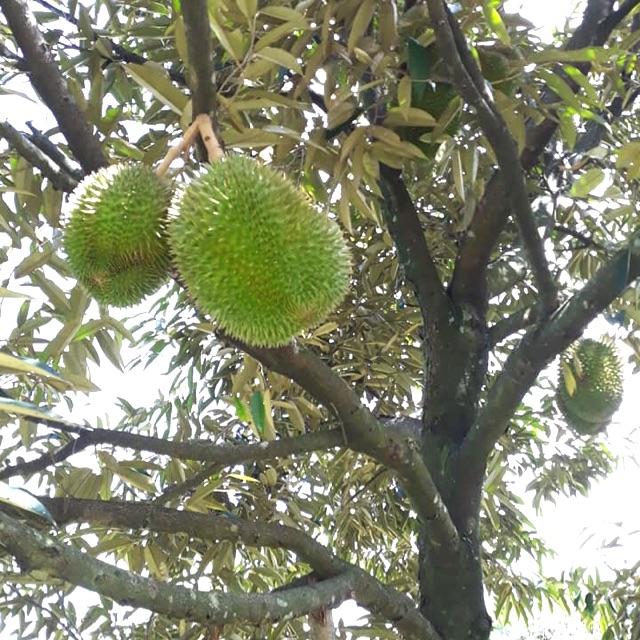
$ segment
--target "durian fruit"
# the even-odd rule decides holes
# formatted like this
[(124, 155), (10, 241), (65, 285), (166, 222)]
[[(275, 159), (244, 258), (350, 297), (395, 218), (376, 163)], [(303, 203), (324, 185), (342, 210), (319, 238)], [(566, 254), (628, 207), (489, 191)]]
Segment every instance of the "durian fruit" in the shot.
[(171, 193), (169, 186), (145, 164), (115, 164), (97, 171), (85, 178), (74, 191), (72, 207), (64, 231), (63, 245), (71, 268), (77, 278), (98, 302), (119, 307), (125, 307), (137, 304), (146, 296), (156, 291), (167, 279), (170, 266), (170, 257), (166, 229), (166, 219)]
[(195, 303), (215, 320), (224, 331), (248, 344), (273, 347), (285, 344), (302, 331), (318, 324), (344, 297), (349, 283), (350, 257), (339, 227), (316, 210), (304, 194), (283, 175), (244, 156), (230, 155), (225, 160), (212, 164), (207, 171), (194, 180), (174, 199), (169, 227), (169, 238), (175, 266)]
[(599, 433), (607, 427), (622, 401), (623, 393), (623, 378), (622, 365), (617, 350), (609, 340), (583, 339), (562, 356), (557, 393), (557, 402), (570, 428), (581, 435), (591, 435)]
[(519, 59), (516, 51), (507, 47), (495, 45), (491, 47), (479, 47), (476, 49), (482, 72), (485, 79), (496, 89), (509, 96), (513, 95), (520, 81), (520, 74), (518, 66), (514, 65), (514, 61)]

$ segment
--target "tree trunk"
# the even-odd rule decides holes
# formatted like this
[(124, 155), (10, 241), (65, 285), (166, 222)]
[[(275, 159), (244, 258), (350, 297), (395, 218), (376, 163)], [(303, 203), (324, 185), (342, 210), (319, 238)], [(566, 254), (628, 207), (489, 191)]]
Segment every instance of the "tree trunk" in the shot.
[(491, 620), (485, 608), (481, 556), (477, 525), (474, 531), (461, 537), (459, 552), (454, 555), (443, 553), (441, 549), (430, 543), (427, 533), (423, 532), (420, 539), (419, 582), (421, 597), (421, 613), (433, 623), (443, 640), (488, 640), (491, 629)]

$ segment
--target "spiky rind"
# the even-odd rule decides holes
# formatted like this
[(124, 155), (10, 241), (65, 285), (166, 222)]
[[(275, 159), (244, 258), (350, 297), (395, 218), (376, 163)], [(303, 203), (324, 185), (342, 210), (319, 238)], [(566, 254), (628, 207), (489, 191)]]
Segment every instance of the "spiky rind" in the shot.
[(302, 192), (281, 174), (246, 157), (232, 154), (223, 161), (211, 165), (207, 171), (189, 184), (173, 201), (169, 237), (175, 265), (190, 294), (199, 306), (232, 336), (255, 346), (277, 346), (285, 344), (302, 331), (318, 324), (337, 306), (347, 292), (350, 270), (350, 256), (339, 227), (316, 210)]
[[(623, 376), (621, 362), (616, 348), (607, 340), (584, 339), (580, 341), (570, 350), (562, 356), (563, 363), (560, 370), (557, 398), (558, 404), (568, 424), (573, 430), (582, 435), (593, 435), (605, 429), (620, 406), (623, 396)], [(568, 380), (568, 375), (564, 368), (569, 368), (572, 380)]]
[(170, 257), (166, 229), (166, 218), (171, 195), (169, 187), (148, 166), (140, 164), (117, 164), (96, 171), (82, 181), (73, 194), (73, 202), (65, 229), (63, 243), (72, 271), (93, 297), (101, 303), (124, 307), (139, 303), (144, 297), (154, 292), (166, 281), (170, 265)]

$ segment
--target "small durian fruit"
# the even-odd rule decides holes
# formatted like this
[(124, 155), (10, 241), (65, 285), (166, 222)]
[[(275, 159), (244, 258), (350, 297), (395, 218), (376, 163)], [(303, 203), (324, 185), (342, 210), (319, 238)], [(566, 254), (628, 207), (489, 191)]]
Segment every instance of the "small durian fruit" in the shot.
[(557, 401), (569, 427), (581, 435), (592, 435), (602, 432), (609, 424), (613, 416), (620, 406), (623, 396), (623, 372), (619, 355), (614, 345), (607, 340), (582, 339), (561, 357), (561, 362), (557, 395)]
[(140, 164), (116, 164), (97, 171), (85, 178), (74, 191), (72, 206), (64, 231), (63, 243), (70, 267), (79, 281), (98, 302), (119, 307), (127, 307), (141, 302), (144, 297), (157, 291), (167, 279), (170, 267), (170, 257), (166, 229), (166, 220), (171, 194), (169, 186), (148, 166)]
[(342, 300), (349, 285), (350, 255), (338, 225), (316, 210), (304, 193), (283, 175), (245, 156), (231, 155), (213, 164), (174, 198), (169, 229), (169, 239), (175, 266), (195, 303), (215, 320), (224, 331), (250, 345), (274, 347), (288, 343), (297, 334), (320, 323)]

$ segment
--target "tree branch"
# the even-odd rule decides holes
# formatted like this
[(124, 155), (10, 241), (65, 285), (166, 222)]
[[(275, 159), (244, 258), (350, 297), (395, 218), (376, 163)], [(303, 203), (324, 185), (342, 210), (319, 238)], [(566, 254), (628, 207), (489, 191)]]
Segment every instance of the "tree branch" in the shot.
[[(496, 171), (488, 183), (483, 196), (477, 206), (470, 226), (462, 242), (451, 283), (452, 296), (457, 300), (469, 300), (476, 303), (485, 290), (486, 271), (492, 251), (509, 215), (507, 199), (499, 171)], [(613, 32), (634, 7), (640, 4), (640, 0), (627, 0), (618, 9), (601, 22), (594, 13), (585, 12), (581, 23), (563, 49), (572, 50), (604, 44)], [(536, 126), (533, 122), (528, 122), (527, 141), (521, 159), (522, 168), (526, 171), (531, 169), (537, 162), (541, 153), (555, 133), (558, 125), (556, 119), (548, 118)], [(587, 63), (580, 63), (575, 65), (585, 74), (591, 66)], [(551, 98), (553, 94), (547, 94), (547, 99)]]
[(450, 305), (430, 254), (417, 212), (403, 180), (401, 171), (381, 164), (380, 168), (381, 184), (385, 196), (382, 205), (387, 226), (397, 248), (399, 261), (405, 273), (415, 290), (417, 299), (422, 313), (423, 323), (428, 334), (433, 334), (428, 328), (436, 326), (448, 326), (450, 315)]
[(504, 184), (508, 186), (506, 196), (515, 219), (538, 288), (543, 314), (550, 314), (557, 306), (557, 287), (548, 266), (542, 242), (537, 230), (516, 143), (486, 88), (478, 66), (471, 56), (458, 24), (442, 0), (426, 0), (434, 23), (436, 38), (445, 63), (449, 68), (454, 83), (460, 94), (475, 110), (481, 127), (495, 154)]
[(489, 330), (489, 348), (492, 349), (505, 339), (514, 333), (530, 326), (536, 322), (538, 318), (538, 311), (537, 306), (530, 306), (519, 310), (507, 317), (495, 323)]
[(208, 5), (207, 0), (192, 0), (180, 4), (184, 21), (188, 58), (188, 80), (192, 95), (194, 117), (200, 114), (208, 114), (212, 120), (213, 129), (217, 139), (221, 141), (219, 125), (216, 118), (217, 100), (213, 79), (214, 72), (212, 44)]
[(66, 155), (61, 151), (57, 145), (52, 142), (50, 138), (34, 127), (31, 122), (25, 123), (32, 133), (26, 135), (29, 140), (53, 160), (53, 162), (61, 168), (73, 178), (76, 182), (80, 182), (85, 175), (79, 167), (74, 165)]
[(344, 429), (345, 445), (354, 450), (367, 454), (385, 466), (395, 471), (420, 519), (426, 524), (434, 544), (450, 550), (456, 550), (459, 544), (458, 534), (433, 480), (422, 458), (420, 447), (415, 441), (385, 428), (379, 420), (361, 402), (355, 393), (342, 378), (320, 359), (308, 351), (289, 346), (269, 349), (245, 345), (226, 337), (227, 341), (236, 345), (274, 371), (288, 376), (338, 416)]
[(99, 142), (92, 132), (82, 112), (72, 96), (62, 76), (59, 68), (37, 26), (24, 0), (0, 0), (0, 5), (13, 35), (24, 56), (33, 85), (43, 101), (53, 114), (74, 155), (84, 170), (89, 173), (107, 164), (107, 160), (103, 153)]
[(157, 507), (151, 504), (127, 503), (123, 502), (39, 497), (60, 525), (72, 522), (84, 522), (115, 528), (139, 530), (143, 529), (159, 533), (185, 533), (192, 537), (213, 542), (224, 540), (243, 543), (253, 547), (285, 548), (291, 550), (323, 580), (346, 574), (353, 576), (352, 596), (363, 607), (393, 622), (402, 635), (429, 640), (437, 640), (438, 636), (429, 623), (421, 616), (412, 600), (391, 587), (384, 585), (359, 568), (339, 559), (327, 548), (305, 533), (294, 528), (274, 523), (254, 523), (241, 518), (201, 514)]
[(630, 241), (628, 247), (619, 250), (592, 278), (581, 290), (576, 293), (542, 325), (532, 328), (525, 336), (517, 348), (513, 350), (490, 390), (485, 404), (479, 413), (476, 421), (465, 440), (460, 452), (459, 461), (461, 470), (477, 471), (507, 427), (511, 416), (541, 371), (559, 354), (578, 338), (586, 326), (623, 292), (626, 287), (640, 276), (640, 235), (636, 234)]
[(191, 620), (206, 625), (224, 625), (240, 620), (255, 624), (299, 617), (317, 609), (334, 607), (351, 597), (355, 584), (354, 575), (346, 572), (308, 586), (299, 587), (277, 594), (250, 594), (226, 593), (218, 591), (202, 592), (177, 585), (164, 583), (126, 571), (91, 557), (38, 532), (0, 511), (0, 543), (17, 561), (23, 571), (39, 570), (107, 597), (122, 605), (138, 607), (176, 618)]
[(594, 240), (589, 236), (585, 234), (564, 225), (558, 224), (553, 226), (553, 230), (574, 238), (582, 244), (582, 248), (587, 248), (591, 247), (598, 250), (598, 251), (607, 252), (607, 248), (603, 245)]
[(48, 421), (47, 426), (66, 432), (77, 433), (79, 437), (52, 452), (48, 452), (34, 460), (11, 466), (5, 466), (0, 472), (0, 479), (35, 473), (64, 460), (93, 445), (105, 444), (158, 454), (186, 460), (193, 460), (229, 466), (239, 463), (266, 460), (337, 447), (343, 444), (343, 433), (339, 430), (321, 431), (288, 438), (251, 444), (213, 444), (209, 441), (179, 442), (120, 431), (101, 429), (91, 429), (84, 427)]
[(70, 192), (74, 190), (77, 185), (77, 181), (64, 170), (60, 167), (55, 165), (51, 159), (26, 137), (7, 122), (0, 122), (0, 136), (4, 137), (15, 151), (32, 165), (38, 169), (51, 183), (55, 189), (66, 192)]

